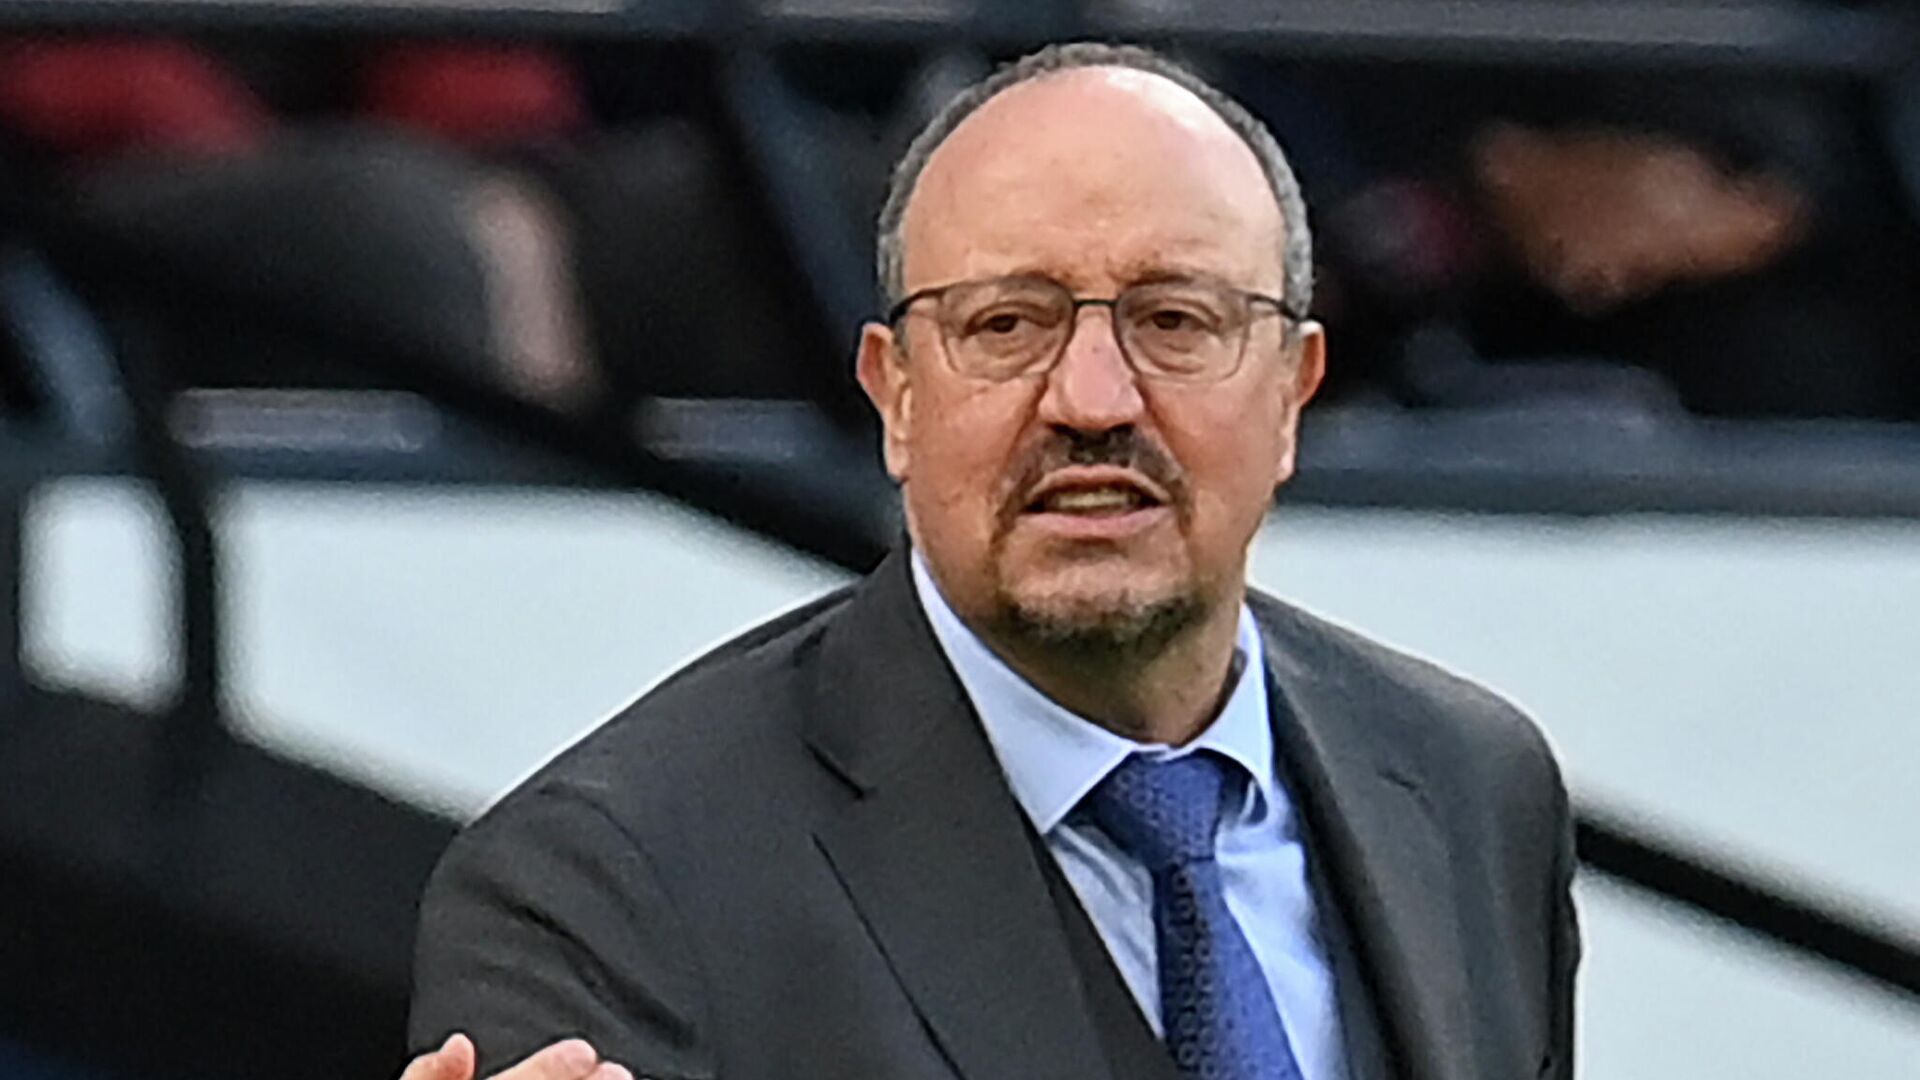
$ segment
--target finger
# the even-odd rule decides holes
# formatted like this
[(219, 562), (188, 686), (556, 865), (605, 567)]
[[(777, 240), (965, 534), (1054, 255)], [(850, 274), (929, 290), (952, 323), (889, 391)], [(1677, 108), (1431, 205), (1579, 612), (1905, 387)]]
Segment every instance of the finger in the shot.
[(633, 1080), (632, 1072), (618, 1064), (610, 1062), (604, 1062), (595, 1069), (587, 1080)]
[(455, 1033), (437, 1050), (422, 1054), (413, 1059), (403, 1074), (401, 1080), (472, 1080), (475, 1066), (474, 1047), (464, 1034)]
[(529, 1057), (517, 1065), (497, 1075), (493, 1080), (586, 1080), (600, 1063), (597, 1053), (589, 1043), (580, 1039), (568, 1039), (551, 1045)]

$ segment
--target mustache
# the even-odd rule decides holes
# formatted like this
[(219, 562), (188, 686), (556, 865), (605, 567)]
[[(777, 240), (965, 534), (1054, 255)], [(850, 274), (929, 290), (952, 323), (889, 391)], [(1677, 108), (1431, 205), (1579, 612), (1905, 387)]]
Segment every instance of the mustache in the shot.
[(1138, 473), (1166, 491), (1174, 508), (1185, 506), (1187, 490), (1184, 471), (1165, 448), (1133, 427), (1120, 427), (1097, 433), (1051, 428), (1025, 450), (1009, 474), (1011, 479), (1002, 510), (1010, 519), (1024, 510), (1028, 497), (1048, 476), (1064, 468), (1102, 466), (1124, 468)]

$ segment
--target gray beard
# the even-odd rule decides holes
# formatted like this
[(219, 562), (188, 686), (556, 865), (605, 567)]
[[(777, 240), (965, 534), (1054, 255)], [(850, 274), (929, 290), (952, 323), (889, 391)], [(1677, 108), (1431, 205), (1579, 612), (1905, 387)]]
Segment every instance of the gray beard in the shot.
[(996, 637), (1095, 671), (1129, 669), (1160, 656), (1175, 640), (1202, 621), (1207, 608), (1198, 596), (1185, 593), (1124, 610), (1088, 616), (1069, 615), (1035, 610), (1002, 593), (998, 600), (992, 626)]

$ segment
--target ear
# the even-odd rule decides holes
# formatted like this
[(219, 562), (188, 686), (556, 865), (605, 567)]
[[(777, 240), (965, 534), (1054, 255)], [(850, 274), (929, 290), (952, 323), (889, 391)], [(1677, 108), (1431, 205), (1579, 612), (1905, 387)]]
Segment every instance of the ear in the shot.
[(883, 452), (887, 471), (897, 481), (906, 481), (909, 471), (909, 446), (911, 426), (911, 385), (903, 351), (903, 343), (898, 341), (893, 330), (883, 324), (870, 322), (863, 327), (857, 360), (857, 379), (879, 416), (883, 426)]
[(1298, 430), (1301, 411), (1319, 389), (1325, 374), (1326, 349), (1324, 328), (1317, 321), (1307, 320), (1300, 323), (1296, 329), (1291, 370), (1282, 379), (1280, 387), (1284, 412), (1279, 430), (1281, 444), (1276, 459), (1275, 487), (1283, 484), (1293, 477), (1297, 463)]

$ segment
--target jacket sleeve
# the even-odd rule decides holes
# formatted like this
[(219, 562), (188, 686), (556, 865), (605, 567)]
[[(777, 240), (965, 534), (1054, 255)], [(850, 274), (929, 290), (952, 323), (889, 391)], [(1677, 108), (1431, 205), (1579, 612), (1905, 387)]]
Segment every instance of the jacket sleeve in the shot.
[(593, 802), (576, 795), (535, 790), (513, 797), (458, 836), (439, 864), (423, 898), (408, 1038), (416, 1050), (437, 1045), (451, 1032), (464, 1031), (473, 1039), (479, 1055), (479, 1076), (489, 1076), (556, 1040), (577, 1036), (589, 1040), (605, 1059), (623, 1063), (638, 1076), (706, 1079), (717, 1072), (705, 1032), (705, 987), (681, 919), (651, 860), (623, 829)]

